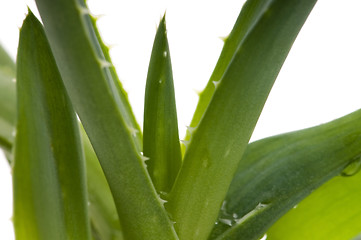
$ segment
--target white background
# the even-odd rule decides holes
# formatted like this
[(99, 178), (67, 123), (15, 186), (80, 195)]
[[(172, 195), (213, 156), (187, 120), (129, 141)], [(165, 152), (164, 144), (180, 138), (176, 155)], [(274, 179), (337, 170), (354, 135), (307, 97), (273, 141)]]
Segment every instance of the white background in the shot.
[[(148, 64), (157, 24), (166, 10), (169, 43), (172, 60), (178, 112), (180, 135), (184, 136), (187, 125), (190, 121), (198, 99), (196, 92), (204, 87), (217, 60), (223, 44), (220, 38), (228, 35), (244, 1), (238, 0), (208, 0), (156, 1), (138, 0), (128, 1), (106, 0), (89, 0), (88, 3), (93, 14), (101, 16), (98, 24), (106, 43), (113, 46), (111, 53), (124, 87), (127, 91), (137, 119), (142, 124), (144, 90)], [(332, 120), (355, 110), (361, 108), (361, 13), (361, 0), (319, 0), (295, 43), (273, 88), (252, 138), (253, 140), (280, 133), (308, 127)], [(15, 60), (19, 29), (27, 11), (26, 5), (36, 12), (35, 4), (31, 1), (14, 0), (10, 1), (0, 0), (0, 42), (11, 54)], [(12, 200), (10, 168), (0, 154), (0, 239), (14, 239), (11, 222)]]

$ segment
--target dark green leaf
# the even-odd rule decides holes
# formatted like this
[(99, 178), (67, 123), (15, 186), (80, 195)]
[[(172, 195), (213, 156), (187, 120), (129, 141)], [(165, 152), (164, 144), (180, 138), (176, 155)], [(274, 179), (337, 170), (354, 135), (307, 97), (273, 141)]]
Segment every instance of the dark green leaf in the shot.
[(256, 123), (272, 86), (287, 55), (298, 33), (317, 0), (275, 0), (270, 2), (266, 10), (252, 26), (238, 47), (227, 69), (220, 80), (214, 83), (217, 88), (199, 124), (194, 131), (189, 147), (186, 151), (182, 167), (172, 190), (167, 207), (176, 223), (175, 227), (180, 239), (195, 239), (200, 240), (205, 239), (209, 236), (238, 164), (245, 150)]
[[(118, 240), (122, 239), (120, 225), (113, 199), (107, 182), (98, 160), (84, 131), (81, 131), (81, 136), (83, 140), (83, 144), (86, 161), (86, 168), (88, 188), (89, 204), (89, 216), (91, 220), (93, 228), (99, 233), (96, 234), (100, 235), (102, 240)], [(6, 156), (10, 159), (14, 159), (11, 150), (14, 143), (13, 134), (15, 131), (15, 118), (16, 104), (15, 81), (13, 81), (15, 74), (14, 64), (4, 50), (0, 48), (0, 53), (1, 59), (5, 59), (0, 63), (6, 64), (1, 66), (0, 74), (3, 73), (6, 78), (0, 78), (0, 96), (3, 100), (0, 102), (1, 108), (0, 115), (0, 119), (13, 119), (3, 128), (1, 128), (0, 135), (0, 139), (7, 139), (7, 136), (12, 136), (4, 144), (0, 143), (0, 147), (5, 150)], [(7, 109), (12, 111), (7, 111), (3, 109)]]
[(131, 124), (127, 115), (126, 108), (113, 79), (109, 69), (110, 63), (106, 61), (96, 36), (88, 10), (83, 1), (67, 0), (37, 0), (36, 2), (45, 27), (46, 32), (58, 66), (71, 100), (78, 114), (101, 164), (111, 190), (125, 237), (131, 239), (177, 239), (173, 226), (167, 214), (146, 170), (135, 140), (139, 132)]
[[(260, 238), (274, 222), (308, 195), (329, 179), (339, 174), (349, 164), (354, 161), (360, 161), (361, 149), (361, 110), (326, 124), (311, 128), (267, 138), (253, 143), (249, 145), (239, 166), (219, 215), (218, 224), (215, 225), (211, 239), (243, 239), (248, 240)], [(301, 225), (293, 226), (300, 229), (303, 224), (307, 230), (308, 222), (313, 222), (312, 218), (317, 218), (318, 211), (313, 213), (316, 215), (308, 215)], [(321, 228), (316, 231), (309, 231), (312, 236), (316, 236), (316, 232), (322, 233)], [(290, 235), (285, 234), (282, 239), (297, 239)], [(313, 238), (303, 237), (298, 239), (330, 239), (319, 237)], [(287, 230), (294, 231), (286, 226), (282, 225)], [(345, 189), (339, 193), (345, 195)], [(357, 214), (357, 212), (352, 208), (351, 212)], [(359, 195), (354, 201), (360, 200)], [(350, 199), (356, 195), (349, 195)], [(347, 183), (345, 179), (342, 183)], [(339, 221), (335, 219), (331, 221)]]
[(166, 32), (165, 15), (159, 25), (155, 39), (149, 67), (145, 95), (144, 124), (144, 133), (143, 154), (149, 159), (147, 162), (148, 170), (155, 186), (159, 192), (169, 192), (178, 173), (181, 163), (181, 153), (180, 149), (176, 108), (170, 55)]
[[(192, 128), (197, 127), (203, 115), (211, 100), (216, 88), (214, 83), (221, 79), (235, 54), (238, 48), (242, 43), (247, 34), (251, 31), (253, 27), (266, 12), (272, 0), (256, 0), (252, 1), (247, 1), (244, 5), (240, 14), (229, 36), (225, 40), (223, 48), (216, 65), (210, 78), (205, 88), (201, 93), (199, 97), (199, 101), (191, 122), (190, 127)], [(192, 134), (188, 131), (185, 140), (188, 141)]]
[[(315, 191), (298, 205), (297, 208), (291, 210), (271, 227), (267, 233), (267, 240), (284, 240), (288, 239), (297, 240), (305, 239), (312, 240), (324, 239), (331, 240), (340, 240), (349, 239), (356, 240), (361, 238), (354, 237), (361, 233), (361, 181), (361, 173), (351, 177), (344, 177), (338, 176), (328, 182)], [(349, 166), (353, 168), (358, 166)]]
[(87, 180), (88, 186), (89, 204), (88, 208), (93, 230), (96, 231), (100, 239), (105, 240), (123, 240), (119, 219), (110, 189), (95, 153), (83, 128), (81, 128), (81, 135), (85, 154), (86, 162)]
[(90, 230), (87, 209), (87, 204), (84, 162), (76, 116), (66, 93), (58, 70), (51, 52), (42, 26), (32, 13), (28, 14), (21, 29), (17, 62), (17, 76), (18, 110), (17, 133), (15, 145), (15, 154), (13, 166), (14, 200), (14, 222), (16, 239), (37, 239), (41, 240), (58, 239), (90, 239)]
[(102, 51), (104, 55), (105, 60), (110, 63), (109, 70), (117, 92), (121, 100), (122, 107), (118, 108), (121, 110), (122, 115), (125, 119), (127, 125), (131, 127), (133, 132), (133, 139), (139, 152), (142, 151), (142, 136), (140, 127), (136, 120), (131, 108), (130, 104), (128, 100), (128, 96), (123, 88), (121, 83), (116, 72), (116, 70), (112, 63), (110, 56), (109, 49), (103, 42), (101, 38), (100, 34), (96, 26), (96, 18), (90, 16), (92, 21), (94, 32), (100, 45)]

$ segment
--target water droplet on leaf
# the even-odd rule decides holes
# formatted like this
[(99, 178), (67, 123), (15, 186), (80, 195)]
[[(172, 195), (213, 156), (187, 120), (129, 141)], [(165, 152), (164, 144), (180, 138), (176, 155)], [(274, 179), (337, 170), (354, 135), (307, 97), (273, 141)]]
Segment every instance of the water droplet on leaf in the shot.
[(361, 157), (358, 157), (357, 159), (351, 162), (345, 167), (341, 173), (341, 176), (347, 177), (352, 176), (359, 172), (361, 168)]

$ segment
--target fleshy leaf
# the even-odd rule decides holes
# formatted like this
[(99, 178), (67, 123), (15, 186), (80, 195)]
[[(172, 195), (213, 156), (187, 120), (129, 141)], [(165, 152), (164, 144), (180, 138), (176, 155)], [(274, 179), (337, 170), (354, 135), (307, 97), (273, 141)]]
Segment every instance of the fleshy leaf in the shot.
[[(360, 159), (361, 151), (361, 109), (344, 117), (316, 127), (280, 135), (257, 141), (249, 145), (240, 163), (222, 208), (219, 214), (218, 222), (214, 227), (211, 239), (235, 239), (239, 240), (244, 239), (248, 240), (260, 238), (272, 224), (276, 222), (281, 216), (294, 207), (304, 198), (324, 183), (333, 177), (338, 175), (351, 163)], [(313, 215), (307, 215), (307, 220), (303, 221), (292, 230), (281, 223), (277, 226), (283, 226), (288, 232), (305, 226), (307, 230), (308, 223), (318, 216), (315, 211)], [(298, 239), (329, 239), (320, 237), (310, 238), (302, 236)], [(345, 195), (347, 190), (339, 186), (341, 196)], [(290, 235), (285, 234), (283, 239), (297, 239)], [(316, 232), (323, 232), (319, 229), (315, 231), (311, 231), (309, 236), (315, 236)], [(224, 219), (228, 219), (230, 224), (225, 224)], [(357, 202), (358, 196), (352, 200)], [(335, 197), (340, 196), (335, 191)], [(331, 221), (337, 222), (339, 220), (335, 219)], [(352, 176), (349, 181), (354, 181)], [(356, 196), (351, 193), (351, 198)], [(347, 183), (346, 179), (341, 183)], [(290, 211), (298, 212), (298, 209)], [(358, 185), (358, 192), (361, 191)], [(356, 176), (355, 180), (360, 178)]]
[(227, 69), (217, 84), (217, 88), (198, 126), (194, 132), (184, 158), (183, 164), (170, 195), (167, 207), (176, 223), (175, 227), (180, 239), (195, 239), (200, 240), (207, 239), (217, 218), (220, 209), (238, 164), (242, 157), (264, 104), (282, 65), (298, 33), (317, 0), (274, 0), (268, 6), (267, 10), (252, 26), (237, 49)]
[(106, 240), (122, 240), (123, 236), (119, 220), (113, 198), (110, 189), (95, 153), (87, 136), (83, 128), (81, 128), (81, 134), (83, 145), (86, 161), (86, 168), (88, 189), (89, 201), (89, 207), (88, 205), (90, 219), (93, 230), (98, 235), (99, 239)]
[[(113, 198), (103, 172), (91, 145), (83, 129), (81, 127), (81, 134), (86, 161), (86, 171), (88, 187), (89, 206), (88, 206), (91, 223), (93, 229), (93, 233), (103, 240), (123, 240), (119, 220)], [(15, 64), (4, 50), (0, 47), (0, 70), (0, 76), (3, 72), (6, 77), (0, 79), (0, 98), (5, 99), (0, 102), (1, 109), (8, 109), (12, 111), (0, 110), (0, 119), (11, 119), (4, 128), (1, 128), (0, 135), (0, 139), (9, 139), (5, 136), (11, 136), (11, 138), (3, 144), (0, 143), (0, 146), (5, 152), (10, 164), (13, 157), (13, 153), (11, 150), (14, 144), (15, 122), (16, 101), (15, 74)]]
[(37, 239), (42, 240), (55, 239), (90, 239), (90, 227), (88, 217), (84, 159), (76, 116), (65, 90), (58, 70), (53, 57), (42, 26), (32, 13), (29, 13), (21, 28), (18, 54), (17, 59), (17, 77), (18, 109), (17, 132), (15, 143), (15, 155), (13, 165), (14, 202), (14, 223), (16, 239)]
[(146, 163), (151, 177), (156, 188), (159, 192), (169, 192), (178, 173), (181, 163), (181, 153), (179, 139), (177, 117), (170, 55), (166, 32), (165, 15), (159, 25), (155, 39), (149, 67), (145, 95), (144, 124), (144, 135), (143, 152), (145, 157), (150, 159)]
[(312, 240), (325, 239), (330, 240), (351, 239), (356, 240), (361, 238), (354, 237), (361, 233), (361, 181), (361, 173), (355, 175), (350, 177), (336, 177), (317, 189), (294, 209), (291, 210), (271, 227), (267, 233), (267, 240), (280, 240), (291, 239), (296, 240), (307, 239)]
[(175, 231), (161, 200), (158, 196), (143, 163), (142, 157), (134, 140), (135, 129), (128, 122), (129, 116), (126, 116), (126, 108), (113, 79), (109, 69), (111, 65), (105, 58), (94, 31), (88, 9), (83, 1), (67, 0), (37, 0), (36, 2), (43, 21), (48, 39), (68, 93), (100, 162), (110, 187), (114, 200), (125, 238), (134, 239), (177, 239)]
[(128, 96), (123, 88), (118, 76), (115, 68), (110, 57), (109, 49), (104, 43), (97, 28), (96, 23), (96, 18), (90, 16), (92, 21), (93, 28), (101, 49), (104, 55), (105, 60), (110, 64), (109, 70), (117, 92), (121, 100), (122, 107), (120, 108), (122, 116), (126, 118), (125, 120), (127, 124), (132, 130), (132, 136), (138, 151), (142, 151), (142, 134), (139, 125), (136, 120), (131, 108), (130, 104), (128, 100)]
[[(268, 9), (269, 5), (274, 1), (272, 0), (255, 0), (251, 1), (246, 1), (239, 16), (238, 17), (234, 26), (229, 36), (225, 39), (223, 48), (216, 65), (210, 78), (204, 90), (200, 94), (198, 103), (191, 122), (190, 127), (194, 128), (197, 127), (205, 111), (211, 100), (216, 88), (214, 82), (218, 82), (222, 77), (239, 47), (242, 43), (244, 39), (254, 26), (265, 13)], [(191, 138), (191, 134), (188, 130), (185, 139), (187, 141)]]

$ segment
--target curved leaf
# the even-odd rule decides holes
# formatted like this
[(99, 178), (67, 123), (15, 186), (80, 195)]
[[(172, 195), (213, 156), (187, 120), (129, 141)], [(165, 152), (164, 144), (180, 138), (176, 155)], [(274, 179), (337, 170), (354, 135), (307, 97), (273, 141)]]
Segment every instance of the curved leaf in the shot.
[(97, 28), (96, 23), (96, 18), (90, 16), (95, 34), (105, 59), (109, 64), (110, 62), (109, 70), (112, 77), (113, 82), (120, 99), (122, 106), (120, 109), (122, 114), (126, 119), (125, 120), (128, 126), (132, 128), (132, 135), (138, 151), (142, 151), (142, 135), (140, 127), (136, 120), (131, 108), (130, 104), (128, 100), (128, 96), (123, 88), (121, 83), (119, 79), (115, 68), (112, 63), (110, 56), (109, 49), (104, 43)]
[(361, 233), (361, 173), (351, 177), (343, 177), (339, 176), (331, 180), (315, 191), (298, 205), (297, 208), (291, 210), (271, 227), (267, 233), (267, 240), (279, 240), (288, 239), (299, 240), (303, 239), (316, 240), (320, 239), (337, 240), (353, 239), (354, 240), (361, 238), (353, 238)]
[(226, 195), (237, 166), (245, 150), (251, 135), (271, 88), (288, 53), (298, 33), (317, 0), (273, 0), (265, 12), (254, 25), (237, 49), (235, 54), (221, 80), (215, 83), (217, 88), (207, 109), (199, 125), (195, 130), (185, 155), (182, 167), (170, 195), (167, 207), (176, 223), (175, 227), (180, 239), (193, 239), (202, 240), (208, 237), (217, 218), (218, 212)]
[[(204, 90), (200, 94), (198, 103), (191, 122), (189, 127), (193, 128), (197, 127), (203, 115), (211, 100), (216, 88), (214, 82), (221, 80), (221, 79), (240, 45), (241, 45), (244, 39), (250, 32), (254, 26), (265, 13), (267, 11), (270, 4), (273, 0), (255, 0), (251, 1), (246, 1), (243, 7), (229, 36), (225, 40), (223, 48), (216, 65), (208, 82)], [(186, 141), (190, 140), (191, 134), (188, 130), (185, 139)]]
[(44, 33), (42, 26), (31, 12), (29, 13), (21, 28), (18, 54), (17, 59), (17, 76), (18, 110), (17, 133), (15, 145), (15, 155), (13, 165), (14, 203), (14, 222), (16, 239), (37, 239), (41, 240), (56, 239), (90, 239), (90, 228), (87, 210), (87, 201), (83, 152), (81, 146), (78, 125), (75, 114), (67, 95)]
[[(326, 124), (311, 128), (267, 138), (250, 144), (247, 149), (239, 165), (220, 213), (218, 221), (213, 230), (212, 239), (245, 239), (249, 240), (260, 238), (272, 224), (314, 190), (331, 178), (337, 175), (352, 162), (359, 161), (361, 153), (361, 110)], [(285, 239), (295, 239), (291, 236), (284, 235)], [(312, 222), (310, 215), (308, 221)], [(325, 239), (317, 237), (313, 239)], [(308, 224), (304, 223), (306, 228)]]
[[(110, 191), (109, 187), (103, 172), (96, 156), (84, 130), (81, 128), (81, 134), (85, 156), (86, 164), (86, 176), (88, 185), (89, 207), (88, 205), (90, 219), (93, 227), (102, 240), (123, 240), (119, 220), (113, 198)], [(7, 139), (7, 136), (12, 136), (3, 145), (0, 140), (0, 146), (5, 152), (10, 164), (12, 162), (9, 160), (14, 158), (11, 150), (14, 144), (13, 133), (15, 133), (16, 91), (14, 78), (15, 76), (15, 64), (4, 50), (0, 47), (0, 64), (6, 64), (4, 65), (0, 65), (0, 76), (6, 76), (6, 78), (0, 78), (0, 98), (3, 99), (0, 103), (0, 123), (4, 119), (12, 119), (5, 127), (0, 129), (0, 139)], [(2, 110), (4, 109), (8, 109), (12, 111)]]
[(155, 186), (159, 192), (169, 192), (178, 173), (181, 163), (181, 153), (179, 139), (176, 108), (170, 54), (166, 32), (165, 15), (159, 25), (155, 39), (149, 66), (145, 95), (144, 122), (144, 156), (150, 159), (147, 162), (148, 170)]
[(163, 202), (158, 196), (147, 172), (135, 141), (138, 131), (130, 125), (129, 118), (126, 114), (126, 108), (109, 70), (110, 64), (105, 58), (94, 31), (92, 21), (89, 15), (89, 11), (83, 1), (69, 0), (37, 0), (36, 2), (45, 27), (45, 30), (66, 88), (74, 106), (84, 127), (101, 164), (111, 190), (125, 237), (131, 239), (177, 239), (173, 226), (163, 206)]

